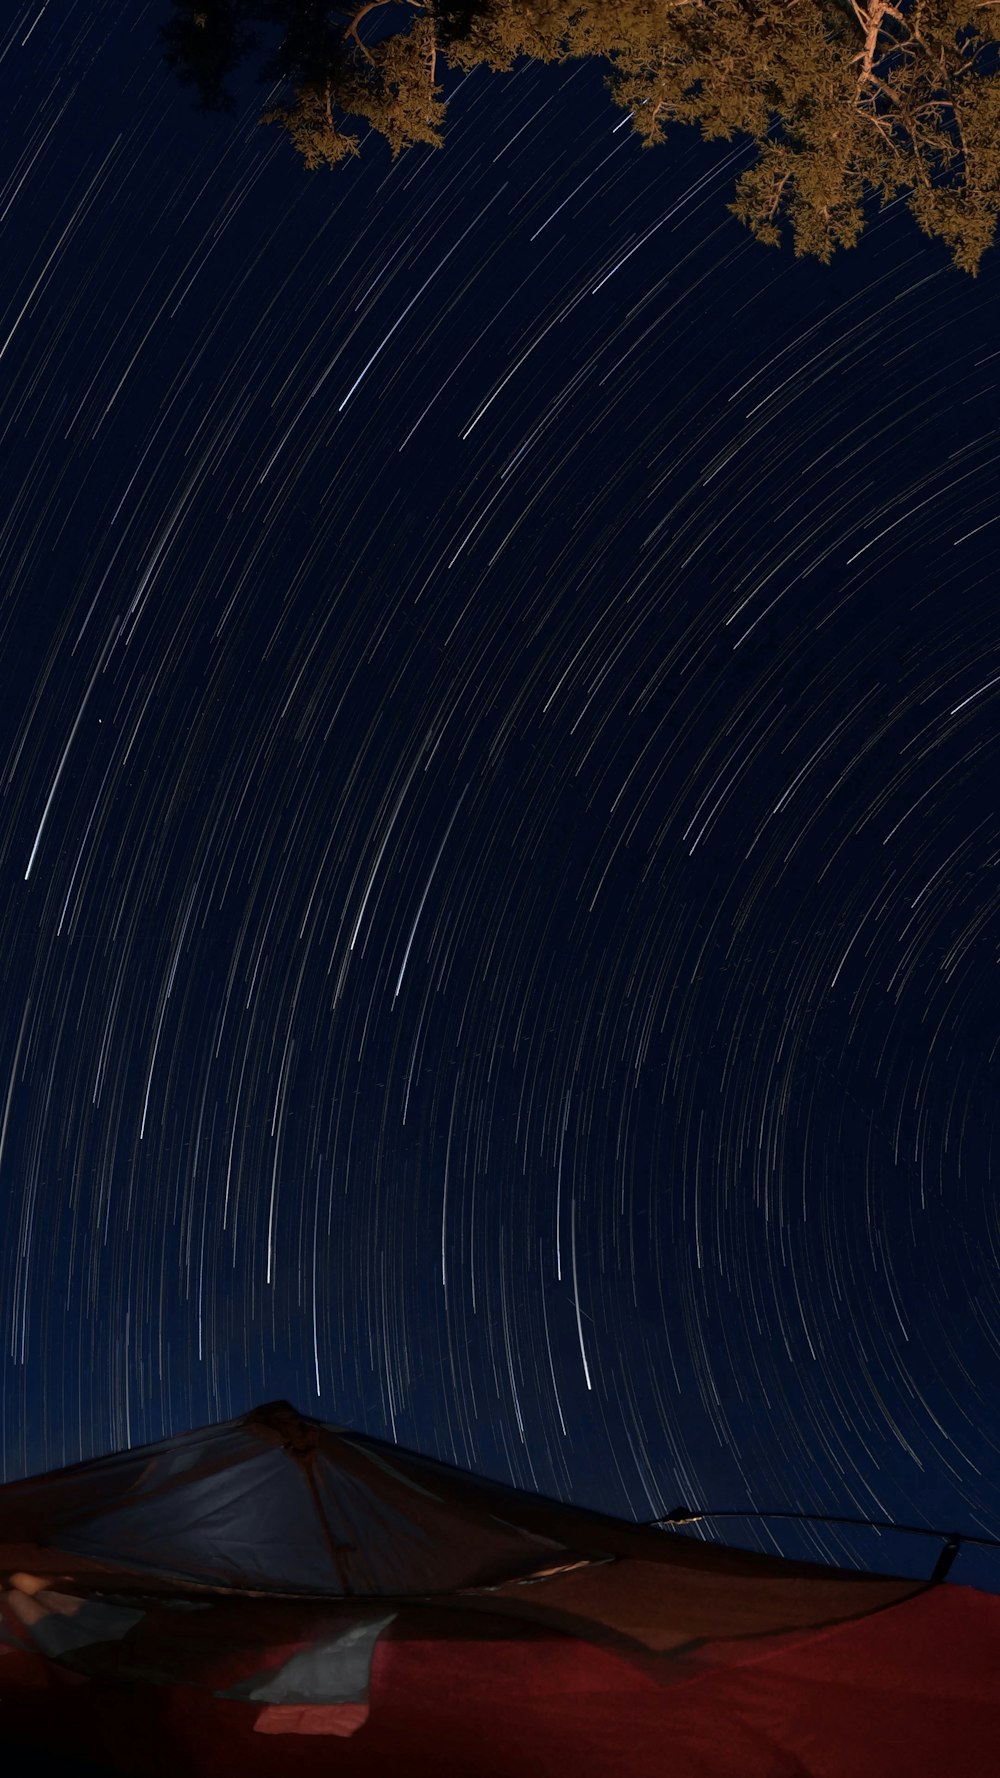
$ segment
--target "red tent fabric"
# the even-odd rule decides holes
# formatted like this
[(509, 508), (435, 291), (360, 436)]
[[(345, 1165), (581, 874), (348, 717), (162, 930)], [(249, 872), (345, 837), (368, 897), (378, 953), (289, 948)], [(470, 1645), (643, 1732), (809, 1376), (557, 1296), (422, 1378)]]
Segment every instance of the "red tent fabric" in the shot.
[(341, 1774), (349, 1778), (746, 1778), (1000, 1778), (1000, 1599), (970, 1590), (784, 1562), (714, 1547), (521, 1493), (271, 1405), (224, 1425), (0, 1489), (0, 1738), (30, 1748), (84, 1755), (128, 1775)]

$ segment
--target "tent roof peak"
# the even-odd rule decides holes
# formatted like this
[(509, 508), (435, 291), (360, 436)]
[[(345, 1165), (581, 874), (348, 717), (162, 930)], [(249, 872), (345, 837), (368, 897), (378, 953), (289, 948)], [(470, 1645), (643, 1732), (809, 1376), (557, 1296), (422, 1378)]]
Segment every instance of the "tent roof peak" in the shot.
[(316, 1448), (321, 1433), (338, 1429), (303, 1414), (286, 1400), (281, 1399), (260, 1404), (241, 1417), (242, 1424), (279, 1440), (284, 1448), (296, 1455), (303, 1455)]

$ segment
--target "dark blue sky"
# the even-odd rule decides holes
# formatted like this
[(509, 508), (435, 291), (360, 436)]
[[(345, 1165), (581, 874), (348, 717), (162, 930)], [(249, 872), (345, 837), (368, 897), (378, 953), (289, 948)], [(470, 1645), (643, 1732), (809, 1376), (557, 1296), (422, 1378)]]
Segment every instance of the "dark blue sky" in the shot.
[[(31, 0), (3, 26), (0, 367), (0, 1281), (3, 1474), (8, 1478), (290, 1397), (300, 1408), (519, 1484), (643, 1519), (685, 1503), (849, 1513), (999, 1533), (1000, 1237), (997, 1213), (1000, 618), (995, 557), (1000, 471), (1000, 261), (969, 280), (897, 205), (828, 268), (756, 245), (724, 208), (747, 150), (686, 134), (643, 153), (591, 67), (453, 79), (446, 148), (390, 159), (379, 141), (337, 171), (306, 174), (276, 131), (252, 127), (263, 94), (244, 80), (234, 118), (200, 118), (159, 61), (160, 3)], [(926, 1572), (933, 1549), (826, 1536), (805, 1543), (774, 1527), (778, 1548)], [(966, 1553), (954, 1574), (1000, 1586), (1000, 1561)]]

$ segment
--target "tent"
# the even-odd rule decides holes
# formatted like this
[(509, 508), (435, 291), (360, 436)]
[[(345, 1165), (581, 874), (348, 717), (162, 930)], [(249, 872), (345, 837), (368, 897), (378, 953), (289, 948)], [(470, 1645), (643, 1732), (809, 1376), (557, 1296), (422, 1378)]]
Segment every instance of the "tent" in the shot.
[(227, 1423), (0, 1487), (0, 1744), (89, 1758), (131, 1778), (167, 1774), (354, 1778), (839, 1778), (1000, 1778), (1000, 1598), (973, 1590), (780, 1560), (709, 1545), (512, 1489), (272, 1403)]

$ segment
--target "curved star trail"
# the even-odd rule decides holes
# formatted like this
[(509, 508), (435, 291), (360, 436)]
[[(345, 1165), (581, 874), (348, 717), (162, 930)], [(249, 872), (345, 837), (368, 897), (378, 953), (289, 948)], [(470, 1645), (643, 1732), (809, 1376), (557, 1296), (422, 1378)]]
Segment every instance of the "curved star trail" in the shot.
[[(589, 67), (453, 79), (447, 147), (306, 176), (273, 132), (252, 127), (261, 93), (247, 81), (235, 120), (198, 118), (158, 63), (156, 5), (15, 5), (3, 42), (2, 560), (0, 1170), (3, 1450), (7, 1478), (224, 1416), (271, 1397), (524, 1485), (644, 1519), (686, 1505), (829, 1511), (996, 1533), (1000, 1511), (997, 1161), (1000, 637), (994, 556), (1000, 465), (997, 267), (963, 279), (895, 206), (828, 269), (757, 247), (724, 208), (746, 150), (689, 136), (644, 155)], [(749, 1543), (923, 1572), (929, 1551), (751, 1523)], [(954, 1573), (1000, 1585), (998, 1564), (967, 1553)]]

